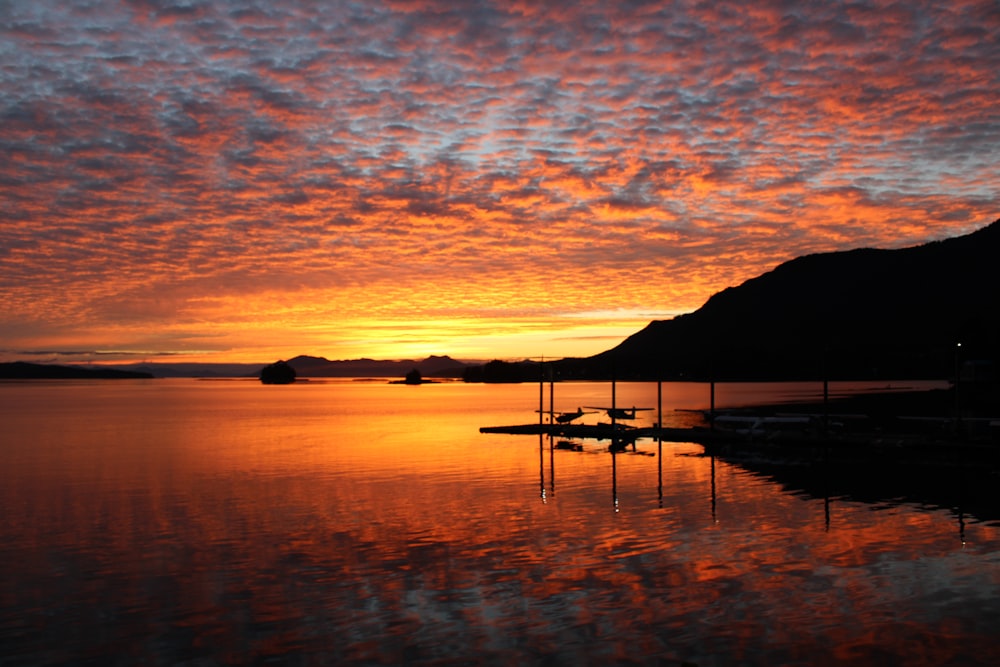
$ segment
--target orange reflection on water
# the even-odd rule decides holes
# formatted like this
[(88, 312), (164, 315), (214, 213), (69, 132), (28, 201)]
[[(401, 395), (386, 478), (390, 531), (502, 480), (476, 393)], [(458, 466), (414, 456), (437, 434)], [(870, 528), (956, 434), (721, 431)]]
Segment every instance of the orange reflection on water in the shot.
[[(638, 454), (608, 455), (605, 443), (586, 443), (583, 452), (558, 451), (536, 437), (482, 435), (477, 428), (532, 416), (524, 387), (334, 383), (268, 387), (248, 382), (171, 382), (61, 390), (55, 403), (52, 389), (27, 389), (36, 396), (7, 416), (8, 463), (0, 493), (4, 508), (0, 567), (17, 575), (2, 587), (0, 638), (33, 663), (125, 654), (136, 662), (177, 662), (199, 658), (233, 662), (293, 656), (316, 662), (430, 663), (458, 654), (506, 663), (527, 656), (554, 656), (563, 661), (686, 660), (702, 664), (738, 661), (792, 664), (880, 663), (885, 658), (986, 664), (998, 655), (992, 640), (1000, 594), (998, 528), (968, 518), (962, 543), (953, 513), (886, 501), (877, 505), (804, 492), (796, 475), (702, 456), (696, 444), (663, 445), (661, 458), (656, 443), (640, 442)], [(574, 403), (596, 404), (604, 387), (562, 387), (561, 396)], [(639, 387), (622, 387), (622, 400), (644, 402)]]

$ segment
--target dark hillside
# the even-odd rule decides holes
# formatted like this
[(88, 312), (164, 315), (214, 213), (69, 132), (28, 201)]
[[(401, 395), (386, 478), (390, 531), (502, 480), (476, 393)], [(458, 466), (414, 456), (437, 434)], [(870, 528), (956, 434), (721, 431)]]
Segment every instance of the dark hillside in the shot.
[(561, 369), (565, 375), (602, 376), (613, 372), (620, 377), (751, 379), (837, 378), (854, 379), (951, 378), (957, 360), (997, 360), (1000, 350), (1000, 220), (967, 236), (896, 250), (863, 249), (806, 256), (789, 261), (758, 277), (712, 296), (700, 310), (668, 320), (655, 321), (609, 351), (584, 360), (566, 361)]

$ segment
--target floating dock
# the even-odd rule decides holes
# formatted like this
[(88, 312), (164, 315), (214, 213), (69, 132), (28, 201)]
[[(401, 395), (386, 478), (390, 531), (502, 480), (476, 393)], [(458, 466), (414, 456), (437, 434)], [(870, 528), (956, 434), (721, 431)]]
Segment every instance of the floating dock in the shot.
[(716, 442), (732, 442), (735, 434), (711, 430), (707, 428), (671, 428), (654, 426), (638, 427), (621, 424), (566, 424), (534, 423), (518, 425), (480, 427), (480, 433), (519, 435), (540, 435), (576, 439), (616, 440), (630, 442), (641, 439), (659, 440), (666, 442), (692, 442), (701, 444)]
[(708, 455), (757, 455), (764, 453), (813, 459), (831, 457), (879, 458), (931, 463), (983, 463), (1000, 465), (1000, 446), (994, 443), (945, 438), (925, 435), (876, 433), (826, 434), (819, 432), (778, 432), (750, 434), (706, 428), (636, 427), (618, 424), (557, 424), (535, 423), (518, 425), (482, 427), (480, 433), (519, 435), (538, 435), (574, 439), (610, 440), (620, 445), (633, 444), (640, 439), (678, 443), (684, 442), (702, 445)]
[(553, 424), (536, 423), (520, 425), (485, 427), (480, 428), (480, 433), (489, 433), (519, 435), (545, 435), (568, 438), (585, 438), (601, 440), (609, 439), (628, 440), (634, 440), (645, 437), (654, 437), (648, 428), (637, 428), (624, 425), (598, 424), (594, 425), (586, 424)]
[[(549, 421), (515, 425), (480, 427), (480, 433), (549, 436), (553, 438), (611, 440), (613, 451), (642, 439), (662, 442), (702, 444), (707, 455), (772, 455), (813, 460), (834, 457), (865, 459), (888, 459), (921, 463), (986, 464), (1000, 470), (1000, 419), (963, 420), (955, 424), (938, 419), (922, 425), (913, 423), (915, 418), (897, 418), (891, 426), (857, 423), (868, 420), (865, 415), (835, 415), (826, 413), (826, 386), (824, 382), (824, 414), (769, 415), (753, 410), (724, 413), (716, 412), (713, 382), (710, 409), (704, 412), (708, 425), (683, 428), (662, 426), (662, 382), (657, 382), (657, 425), (636, 426), (618, 421), (616, 416), (626, 420), (636, 419), (636, 411), (654, 408), (621, 408), (616, 405), (616, 381), (611, 381), (611, 406), (592, 409), (606, 412), (612, 423), (583, 424), (572, 421), (585, 413), (581, 407), (574, 413), (554, 412), (554, 384), (550, 379), (548, 411), (544, 404), (544, 381), (539, 382), (538, 415), (549, 414)], [(982, 422), (972, 429), (973, 421)]]

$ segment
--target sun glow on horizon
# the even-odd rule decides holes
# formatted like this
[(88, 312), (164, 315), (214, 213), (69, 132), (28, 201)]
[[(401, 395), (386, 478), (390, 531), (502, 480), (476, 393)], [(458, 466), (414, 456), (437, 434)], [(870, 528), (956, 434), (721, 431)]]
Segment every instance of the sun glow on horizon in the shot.
[[(352, 322), (340, 329), (312, 324), (307, 330), (297, 330), (293, 343), (288, 343), (288, 330), (281, 327), (249, 327), (237, 337), (227, 334), (210, 340), (216, 348), (166, 349), (149, 345), (114, 349), (80, 349), (54, 344), (18, 355), (26, 360), (47, 363), (136, 363), (140, 362), (175, 363), (265, 363), (304, 354), (342, 360), (364, 358), (388, 360), (418, 359), (445, 355), (461, 360), (519, 359), (540, 357), (555, 358), (590, 356), (609, 349), (648, 324), (652, 318), (645, 312), (608, 311), (597, 313), (573, 313), (550, 317), (540, 315), (530, 318), (498, 318), (458, 317), (433, 321), (385, 320)], [(15, 357), (9, 353), (0, 355), (0, 361)]]

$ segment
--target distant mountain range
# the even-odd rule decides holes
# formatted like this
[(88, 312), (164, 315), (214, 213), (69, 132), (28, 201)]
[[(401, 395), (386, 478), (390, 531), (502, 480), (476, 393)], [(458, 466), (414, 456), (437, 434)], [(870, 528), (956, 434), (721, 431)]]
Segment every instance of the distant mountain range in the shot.
[(155, 377), (162, 378), (225, 378), (258, 377), (261, 370), (266, 364), (262, 363), (208, 363), (200, 362), (182, 363), (160, 362), (145, 362), (137, 364), (123, 364), (115, 367), (138, 372), (148, 373)]
[[(301, 355), (287, 361), (299, 378), (344, 377), (401, 378), (414, 369), (418, 369), (423, 377), (448, 378), (461, 378), (468, 364), (445, 356), (431, 356), (421, 361), (407, 360), (384, 361), (369, 359), (341, 360), (329, 360), (323, 357)], [(251, 364), (175, 363), (166, 362), (116, 366), (116, 368), (142, 373), (161, 378), (174, 377), (223, 378), (258, 377), (265, 363)]]
[(697, 311), (667, 320), (655, 321), (610, 350), (586, 359), (567, 359), (555, 364), (561, 377), (599, 377), (681, 379), (851, 379), (953, 378), (956, 365), (981, 360), (980, 368), (996, 367), (1000, 354), (1000, 225), (999, 221), (965, 236), (897, 250), (862, 249), (805, 256), (784, 263), (771, 271), (714, 295)]
[[(111, 366), (66, 366), (20, 362), (0, 363), (0, 379), (75, 379), (152, 378), (223, 378), (258, 377), (265, 364), (165, 363), (148, 363)], [(369, 359), (343, 360), (332, 361), (321, 357), (301, 355), (288, 361), (300, 378), (319, 377), (350, 377), (401, 378), (416, 368), (424, 378), (461, 378), (469, 364), (446, 356), (431, 356), (423, 360), (382, 361)]]
[(453, 359), (447, 356), (431, 356), (421, 361), (406, 360), (384, 361), (369, 359), (346, 360), (332, 361), (322, 357), (308, 356), (302, 355), (286, 361), (295, 370), (298, 377), (402, 377), (416, 368), (423, 377), (462, 377), (468, 364)]
[(0, 364), (0, 379), (138, 379), (153, 378), (151, 374), (147, 373), (107, 368), (87, 368), (72, 366), (66, 366), (28, 363), (24, 362), (9, 362)]

